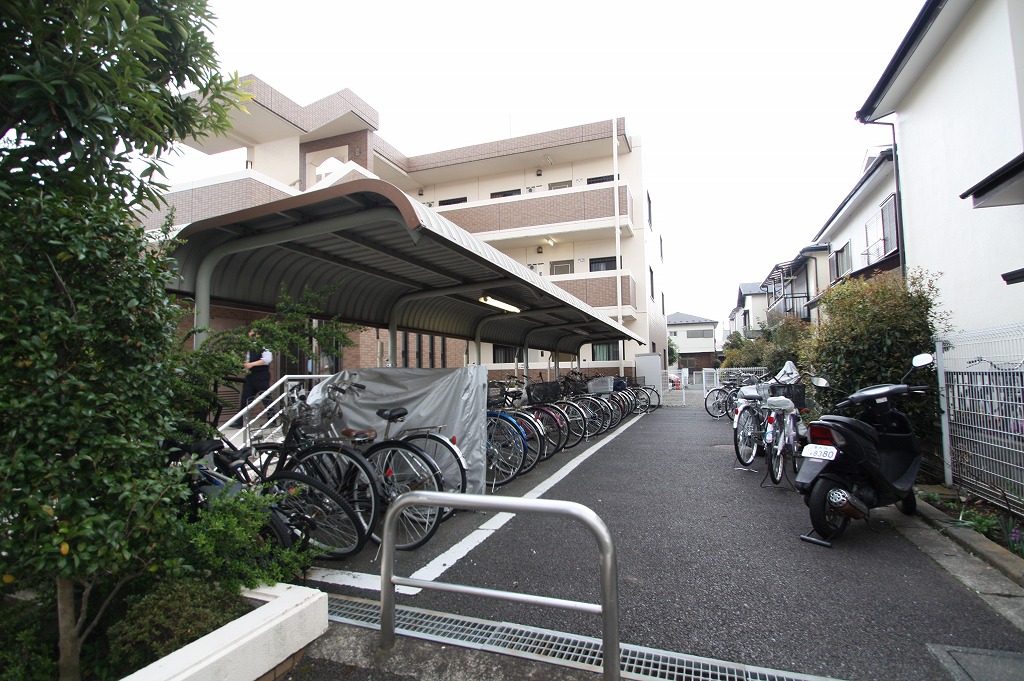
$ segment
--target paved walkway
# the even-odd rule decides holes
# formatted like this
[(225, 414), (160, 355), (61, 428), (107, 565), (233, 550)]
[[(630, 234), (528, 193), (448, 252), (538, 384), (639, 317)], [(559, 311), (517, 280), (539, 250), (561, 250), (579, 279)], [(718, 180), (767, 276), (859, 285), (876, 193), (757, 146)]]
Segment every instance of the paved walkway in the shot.
[[(527, 679), (596, 679), (600, 674), (471, 649), (401, 637), (390, 651), (379, 650), (379, 632), (355, 626), (332, 623), (328, 632), (309, 647), (302, 662), (285, 677), (294, 681), (396, 681), (400, 679), (442, 680), (477, 679), (496, 681)], [(972, 531), (954, 526), (943, 513), (920, 501), (919, 515), (909, 518), (894, 512), (883, 516), (896, 530), (952, 577), (962, 583), (1019, 632), (1024, 632), (1024, 561)], [(1007, 652), (955, 645), (955, 640), (948, 644), (929, 648), (951, 681), (1024, 681), (1024, 652)], [(687, 394), (688, 407), (665, 408), (652, 417), (663, 428), (704, 427), (715, 430), (714, 437), (728, 437), (716, 431), (729, 426), (706, 417), (702, 402)], [(873, 637), (851, 630), (849, 646), (871, 646)], [(612, 447), (601, 453), (613, 457), (623, 454)], [(666, 442), (673, 442), (659, 429), (659, 436)], [(692, 431), (678, 437), (693, 440)], [(796, 630), (790, 634), (796, 638), (804, 634)], [(849, 560), (836, 552), (837, 561)], [(693, 412), (698, 409), (703, 421)], [(632, 437), (641, 437), (639, 430)]]

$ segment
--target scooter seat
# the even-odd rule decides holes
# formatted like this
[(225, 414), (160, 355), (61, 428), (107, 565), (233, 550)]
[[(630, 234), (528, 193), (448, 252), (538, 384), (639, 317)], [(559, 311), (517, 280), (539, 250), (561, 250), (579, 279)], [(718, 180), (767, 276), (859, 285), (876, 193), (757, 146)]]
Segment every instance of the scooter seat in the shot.
[(853, 431), (873, 444), (877, 446), (879, 441), (879, 433), (874, 427), (857, 419), (843, 416), (828, 414), (821, 417), (822, 421), (837, 423)]

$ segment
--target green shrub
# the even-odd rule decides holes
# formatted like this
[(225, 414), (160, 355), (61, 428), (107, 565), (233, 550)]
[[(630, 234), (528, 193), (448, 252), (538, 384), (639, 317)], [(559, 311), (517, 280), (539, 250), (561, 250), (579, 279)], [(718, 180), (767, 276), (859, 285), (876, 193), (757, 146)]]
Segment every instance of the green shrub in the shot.
[(41, 598), (31, 600), (3, 602), (0, 606), (0, 681), (49, 681), (57, 676), (57, 655), (58, 639), (54, 604)]
[(124, 618), (107, 630), (110, 653), (110, 670), (120, 677), (139, 669), (232, 621), (252, 609), (240, 596), (237, 589), (216, 582), (190, 578), (180, 578), (158, 582), (154, 590), (131, 603)]
[[(806, 347), (802, 357), (802, 365), (827, 378), (834, 390), (816, 392), (817, 402), (825, 412), (831, 412), (837, 403), (855, 390), (875, 384), (898, 383), (911, 366), (911, 360), (916, 354), (934, 351), (934, 336), (945, 327), (945, 315), (938, 312), (938, 289), (933, 276), (916, 269), (904, 279), (897, 271), (877, 273), (869, 279), (851, 279), (829, 289), (821, 298), (822, 320)], [(902, 401), (901, 407), (910, 417), (919, 436), (933, 428), (937, 415), (937, 393), (927, 397), (914, 397)], [(936, 384), (935, 370), (917, 370), (912, 381), (918, 385)]]
[(175, 546), (169, 547), (169, 554), (183, 557), (186, 564), (198, 573), (236, 591), (244, 586), (251, 588), (262, 584), (290, 580), (311, 562), (311, 556), (295, 548), (284, 548), (275, 543), (267, 525), (271, 504), (275, 501), (274, 497), (260, 494), (257, 490), (245, 489), (238, 493), (226, 491), (211, 498), (207, 508), (200, 509), (194, 522), (183, 525)]

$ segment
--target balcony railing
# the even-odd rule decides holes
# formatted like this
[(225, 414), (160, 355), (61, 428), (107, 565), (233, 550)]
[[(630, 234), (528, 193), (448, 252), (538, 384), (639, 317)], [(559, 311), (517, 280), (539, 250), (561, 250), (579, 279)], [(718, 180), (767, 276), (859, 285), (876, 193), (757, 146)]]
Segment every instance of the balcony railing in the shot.
[(779, 320), (785, 316), (792, 316), (806, 321), (810, 321), (810, 313), (808, 308), (809, 296), (805, 293), (787, 293), (769, 302), (769, 306), (767, 310), (767, 318), (769, 323), (773, 323)]
[[(525, 193), (516, 197), (488, 200), (435, 209), (446, 218), (473, 234), (487, 233), (553, 225), (584, 223), (614, 218), (614, 188), (609, 184), (586, 187)], [(619, 188), (619, 210), (622, 223), (635, 224), (632, 197), (627, 185), (621, 184)]]

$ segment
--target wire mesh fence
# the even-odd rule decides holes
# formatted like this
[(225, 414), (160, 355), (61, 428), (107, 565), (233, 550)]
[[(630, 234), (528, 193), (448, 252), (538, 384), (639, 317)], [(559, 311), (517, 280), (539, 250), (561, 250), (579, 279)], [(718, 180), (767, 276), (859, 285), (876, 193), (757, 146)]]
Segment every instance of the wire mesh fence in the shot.
[(983, 330), (944, 336), (937, 341), (938, 368), (943, 401), (943, 432), (947, 480), (1024, 517), (1024, 323)]

